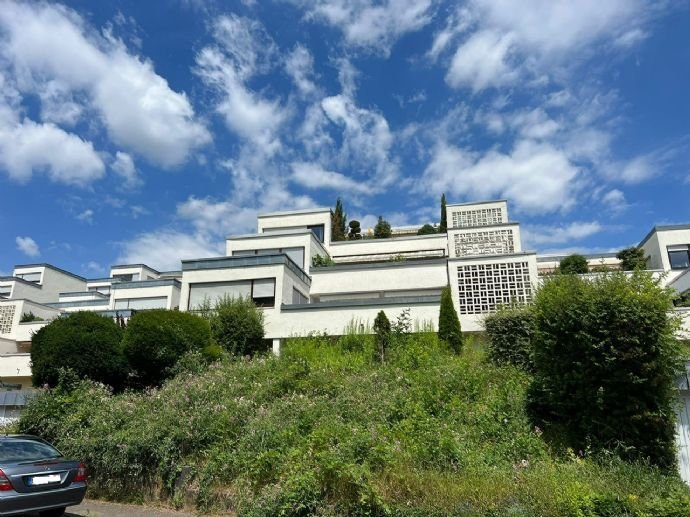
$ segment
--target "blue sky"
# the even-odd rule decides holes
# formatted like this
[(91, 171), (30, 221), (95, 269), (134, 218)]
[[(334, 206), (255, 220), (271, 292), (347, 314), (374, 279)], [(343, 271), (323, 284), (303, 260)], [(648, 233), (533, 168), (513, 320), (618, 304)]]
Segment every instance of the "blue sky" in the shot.
[(371, 227), (379, 214), (398, 226), (438, 221), (438, 198), (444, 191), (451, 203), (507, 197), (512, 220), (521, 221), (525, 247), (543, 252), (594, 252), (614, 250), (638, 242), (654, 224), (689, 222), (690, 162), (690, 11), (686, 2), (627, 0), (473, 0), (463, 3), (426, 0), (303, 0), (215, 2), (211, 0), (26, 2), (0, 1), (0, 273), (9, 273), (15, 263), (49, 262), (89, 277), (105, 276), (110, 263), (144, 262), (161, 269), (179, 268), (179, 259), (222, 254), (224, 236), (254, 230), (258, 212), (332, 205), (342, 196), (348, 215)]

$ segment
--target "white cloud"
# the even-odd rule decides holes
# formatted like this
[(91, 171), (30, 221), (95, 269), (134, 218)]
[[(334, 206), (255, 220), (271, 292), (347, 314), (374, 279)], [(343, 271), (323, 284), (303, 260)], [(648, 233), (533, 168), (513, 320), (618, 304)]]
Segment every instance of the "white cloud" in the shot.
[(307, 48), (301, 45), (297, 45), (286, 57), (284, 66), (286, 71), (293, 81), (302, 95), (309, 95), (315, 92), (317, 88), (312, 78), (313, 74), (313, 57)]
[(181, 266), (180, 260), (219, 256), (223, 251), (223, 243), (215, 242), (201, 235), (195, 235), (169, 230), (162, 230), (140, 234), (132, 240), (121, 245), (122, 249), (117, 259), (118, 263), (143, 263), (160, 270), (179, 270)]
[(272, 42), (258, 22), (232, 15), (222, 17), (217, 21), (214, 33), (217, 45), (204, 47), (196, 56), (196, 73), (205, 83), (215, 89), (219, 95), (219, 100), (215, 108), (223, 117), (228, 128), (246, 140), (255, 145), (257, 151), (269, 156), (275, 154), (282, 146), (277, 132), (288, 116), (286, 109), (276, 100), (268, 100), (248, 88), (244, 82), (256, 74), (266, 72), (270, 66), (270, 61), (264, 57), (271, 54)]
[(628, 207), (625, 196), (623, 192), (617, 189), (612, 189), (605, 194), (602, 198), (602, 202), (614, 213), (619, 213), (625, 211)]
[(16, 244), (18, 250), (30, 257), (36, 257), (40, 255), (40, 250), (38, 245), (31, 237), (27, 236), (23, 237), (17, 236), (15, 240)]
[(82, 212), (76, 216), (77, 220), (91, 224), (93, 223), (93, 217), (94, 213), (92, 209), (87, 209)]
[(567, 244), (573, 241), (581, 240), (602, 231), (603, 227), (599, 222), (594, 221), (590, 222), (572, 222), (566, 225), (525, 225), (522, 231), (522, 236), (524, 241), (528, 247), (534, 247), (544, 245)]
[(343, 33), (346, 42), (351, 46), (388, 54), (392, 45), (403, 35), (420, 29), (431, 21), (432, 0), (292, 0), (292, 3), (299, 5), (306, 10), (309, 17), (340, 29)]
[[(151, 62), (130, 53), (123, 43), (107, 32), (102, 36), (89, 29), (84, 20), (73, 11), (62, 6), (43, 3), (30, 4), (2, 1), (0, 5), (0, 53), (13, 72), (19, 90), (22, 94), (43, 93), (43, 98), (49, 100), (46, 115), (50, 120), (64, 107), (69, 116), (60, 122), (71, 122), (82, 115), (75, 110), (74, 95), (83, 94), (88, 98), (88, 108), (95, 111), (114, 142), (145, 157), (152, 162), (165, 167), (175, 166), (185, 161), (192, 151), (210, 141), (210, 134), (203, 125), (196, 120), (193, 108), (185, 94), (173, 91), (165, 80), (155, 72)], [(53, 95), (50, 89), (51, 80), (56, 89)]]
[(519, 211), (536, 214), (567, 210), (574, 205), (578, 188), (579, 169), (569, 161), (565, 153), (549, 144), (523, 140), (517, 142), (509, 155), (493, 149), (481, 155), (444, 143), (438, 144), (417, 188), (421, 192), (439, 195), (443, 192), (457, 197), (473, 199), (490, 199), (494, 197), (504, 197), (510, 199)]
[(487, 88), (516, 83), (525, 73), (543, 82), (560, 67), (566, 68), (585, 59), (600, 45), (609, 42), (614, 44), (603, 47), (605, 51), (630, 47), (644, 38), (645, 33), (642, 28), (657, 8), (643, 0), (582, 0), (575, 2), (564, 0), (527, 0), (519, 2), (512, 0), (473, 0), (437, 35), (428, 54), (433, 60), (450, 45), (450, 41), (462, 32), (468, 36), (458, 46), (448, 72), (447, 81), (453, 87), (467, 86), (477, 91)]
[(105, 272), (105, 268), (97, 262), (93, 261), (89, 261), (85, 266), (83, 266), (86, 270), (93, 273), (100, 274)]
[(119, 151), (117, 151), (115, 157), (115, 158), (111, 164), (111, 168), (122, 178), (124, 188), (129, 189), (135, 188), (141, 185), (143, 182), (136, 169), (134, 161), (130, 154)]
[(294, 182), (308, 189), (328, 189), (338, 191), (339, 193), (374, 194), (377, 190), (364, 183), (358, 181), (338, 172), (326, 170), (318, 164), (303, 162), (293, 162), (291, 165), (293, 172), (291, 178)]

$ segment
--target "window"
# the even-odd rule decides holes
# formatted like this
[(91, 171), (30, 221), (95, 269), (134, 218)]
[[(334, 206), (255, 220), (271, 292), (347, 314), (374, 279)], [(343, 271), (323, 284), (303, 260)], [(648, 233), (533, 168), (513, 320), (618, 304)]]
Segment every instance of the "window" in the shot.
[(116, 279), (123, 282), (136, 281), (140, 280), (139, 279), (139, 275), (140, 274), (137, 273), (133, 274), (116, 274), (112, 275), (112, 278)]
[(304, 269), (305, 265), (304, 263), (305, 249), (304, 247), (290, 247), (288, 248), (276, 248), (252, 250), (247, 250), (233, 251), (231, 256), (243, 256), (266, 255), (286, 254), (289, 258), (295, 262), (300, 268)]
[(0, 286), (0, 297), (10, 298), (11, 294), (12, 288), (11, 284), (6, 286)]
[(308, 304), (309, 302), (309, 298), (303, 294), (298, 290), (295, 288), (293, 288), (292, 303), (293, 304)]
[(24, 273), (16, 274), (15, 276), (24, 280), (28, 282), (40, 283), (41, 279), (41, 273), (39, 272), (34, 272), (30, 273)]
[(230, 282), (199, 283), (190, 285), (189, 304), (190, 309), (195, 309), (201, 306), (207, 297), (212, 303), (224, 296), (235, 297), (251, 297), (258, 306), (263, 307), (273, 307), (275, 304), (275, 278), (268, 278), (266, 279), (245, 280)]
[(167, 297), (150, 297), (148, 298), (141, 298), (121, 299), (115, 300), (115, 310), (128, 309), (144, 310), (149, 309), (165, 309), (167, 306)]
[(88, 291), (94, 292), (98, 292), (105, 295), (109, 295), (110, 293), (111, 287), (106, 285), (107, 286), (96, 286), (88, 287)]
[(319, 225), (310, 225), (306, 227), (311, 230), (319, 240), (320, 242), (324, 242), (325, 235), (325, 231), (324, 226), (323, 224)]
[(690, 267), (690, 251), (687, 245), (681, 246), (671, 246), (667, 247), (668, 255), (670, 264), (672, 269), (685, 269)]

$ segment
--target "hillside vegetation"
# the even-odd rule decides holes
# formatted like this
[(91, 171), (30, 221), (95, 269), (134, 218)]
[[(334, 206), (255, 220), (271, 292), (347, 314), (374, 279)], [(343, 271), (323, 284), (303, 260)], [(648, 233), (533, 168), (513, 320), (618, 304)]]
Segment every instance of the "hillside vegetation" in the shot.
[(372, 336), (349, 335), (336, 340), (321, 336), (291, 340), (280, 359), (261, 355), (249, 361), (225, 358), (209, 366), (192, 354), (178, 366), (179, 373), (157, 390), (113, 395), (102, 385), (64, 378), (61, 386), (36, 397), (20, 420), (21, 431), (43, 435), (68, 454), (83, 458), (91, 470), (91, 495), (122, 501), (160, 501), (178, 506), (192, 506), (201, 511), (247, 515), (575, 515), (690, 515), (690, 490), (678, 479), (641, 464), (626, 463), (605, 454), (592, 457), (577, 451), (553, 449), (544, 441), (541, 430), (531, 425), (525, 411), (525, 397), (530, 375), (512, 366), (495, 366), (486, 360), (482, 348), (468, 341), (461, 356), (444, 349), (432, 332), (395, 338), (383, 364)]

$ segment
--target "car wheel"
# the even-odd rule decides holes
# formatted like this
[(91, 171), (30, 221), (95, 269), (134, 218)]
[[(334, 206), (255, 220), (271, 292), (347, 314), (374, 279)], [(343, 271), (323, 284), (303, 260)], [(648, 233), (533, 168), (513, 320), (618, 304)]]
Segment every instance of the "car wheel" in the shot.
[(40, 517), (59, 517), (65, 514), (66, 508), (57, 508), (55, 509), (48, 510), (40, 512), (39, 513)]

